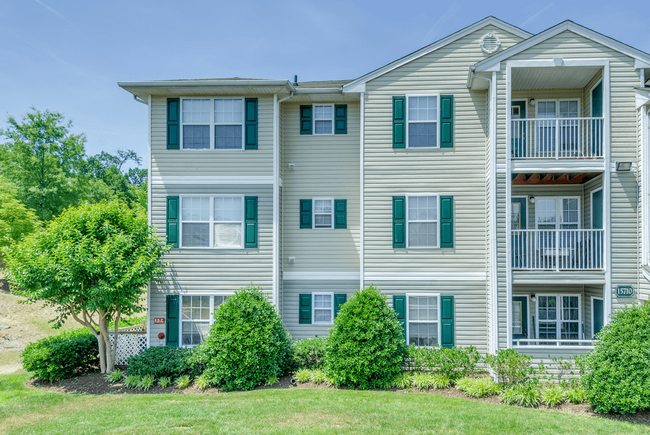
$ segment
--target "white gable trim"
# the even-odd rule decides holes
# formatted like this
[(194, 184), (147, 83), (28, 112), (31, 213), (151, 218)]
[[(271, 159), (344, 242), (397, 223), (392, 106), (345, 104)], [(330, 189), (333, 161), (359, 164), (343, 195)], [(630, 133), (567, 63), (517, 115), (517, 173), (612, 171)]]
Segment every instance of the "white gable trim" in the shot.
[(350, 92), (365, 92), (365, 84), (369, 81), (374, 79), (410, 62), (428, 54), (478, 30), (488, 25), (493, 25), (503, 30), (525, 39), (530, 38), (532, 34), (491, 16), (488, 17), (418, 50), (391, 63), (377, 69), (343, 86), (343, 93)]
[(580, 25), (570, 21), (565, 21), (511, 47), (496, 55), (475, 64), (475, 71), (492, 71), (495, 65), (502, 61), (511, 57), (561, 33), (568, 30), (593, 41), (613, 49), (636, 60), (635, 64), (635, 68), (641, 68), (650, 63), (650, 54), (646, 53), (606, 36)]
[(650, 102), (650, 89), (646, 90), (647, 89), (636, 89), (636, 108), (638, 109), (647, 104)]

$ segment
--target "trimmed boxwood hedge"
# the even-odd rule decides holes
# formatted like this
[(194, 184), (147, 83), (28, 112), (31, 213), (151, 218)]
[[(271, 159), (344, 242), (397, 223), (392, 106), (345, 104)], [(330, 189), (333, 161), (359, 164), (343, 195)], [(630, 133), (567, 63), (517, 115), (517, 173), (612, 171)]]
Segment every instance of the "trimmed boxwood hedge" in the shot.
[(180, 376), (187, 375), (194, 377), (200, 375), (203, 367), (192, 363), (190, 360), (192, 353), (192, 349), (160, 346), (162, 347), (151, 347), (128, 359), (128, 374), (141, 377), (152, 375), (157, 379), (164, 377), (168, 377), (174, 380)]

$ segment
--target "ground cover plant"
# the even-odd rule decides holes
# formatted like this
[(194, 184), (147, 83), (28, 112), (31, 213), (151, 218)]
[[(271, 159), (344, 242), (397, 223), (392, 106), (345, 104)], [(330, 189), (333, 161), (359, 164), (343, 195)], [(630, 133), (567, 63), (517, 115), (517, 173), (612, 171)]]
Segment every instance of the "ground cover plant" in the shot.
[(130, 375), (145, 376), (150, 375), (157, 379), (163, 377), (168, 377), (173, 380), (180, 376), (187, 375), (194, 377), (200, 375), (204, 367), (191, 361), (193, 349), (175, 347), (159, 346), (157, 347), (150, 347), (133, 356), (128, 359), (128, 372)]
[(76, 330), (65, 332), (61, 334), (44, 338), (28, 345), (22, 353), (23, 367), (35, 377), (46, 380), (53, 381), (69, 378), (77, 374), (95, 369), (99, 366), (99, 356), (97, 340), (91, 332), (82, 328)]
[(193, 363), (206, 366), (204, 374), (212, 385), (220, 387), (227, 391), (234, 390), (249, 390), (264, 383), (270, 378), (284, 375), (293, 364), (291, 339), (276, 310), (270, 303), (267, 296), (260, 287), (249, 286), (238, 290), (221, 305), (215, 314), (215, 320), (206, 339), (196, 349), (192, 358)]
[(335, 384), (361, 388), (382, 388), (390, 385), (394, 378), (402, 372), (407, 352), (402, 325), (398, 321), (396, 312), (389, 307), (383, 294), (374, 285), (354, 293), (350, 300), (342, 305), (328, 337), (323, 370), (328, 378)]
[(586, 370), (582, 380), (589, 402), (594, 405), (597, 412), (604, 413), (612, 412), (627, 414), (650, 408), (650, 341), (650, 304), (628, 306), (612, 314), (611, 320), (600, 332), (594, 348), (584, 359)]
[(548, 412), (505, 406), (431, 394), (403, 394), (386, 391), (371, 391), (328, 389), (263, 389), (233, 394), (158, 394), (88, 395), (57, 393), (26, 387), (27, 375), (0, 376), (0, 433), (45, 433), (54, 435), (87, 432), (114, 433), (215, 433), (272, 433), (293, 434), (316, 433), (403, 434), (407, 433), (486, 434), (559, 433), (582, 434), (607, 434), (647, 433), (647, 426), (600, 418), (592, 418), (556, 412)]

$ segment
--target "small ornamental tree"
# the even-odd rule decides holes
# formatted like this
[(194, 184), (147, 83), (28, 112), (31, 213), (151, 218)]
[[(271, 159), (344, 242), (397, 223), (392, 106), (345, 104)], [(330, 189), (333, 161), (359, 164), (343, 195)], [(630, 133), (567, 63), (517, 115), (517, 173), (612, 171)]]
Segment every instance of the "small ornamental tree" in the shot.
[(148, 225), (146, 215), (138, 209), (132, 211), (124, 202), (113, 201), (84, 205), (66, 210), (42, 229), (28, 236), (18, 244), (4, 251), (9, 282), (14, 286), (14, 292), (27, 298), (28, 302), (44, 301), (57, 309), (57, 317), (52, 320), (57, 328), (70, 317), (87, 327), (98, 340), (101, 373), (113, 372), (116, 348), (109, 341), (109, 327), (114, 326), (116, 334), (120, 318), (145, 310), (138, 303), (149, 281), (158, 281), (164, 270), (163, 256), (169, 249), (161, 238), (155, 234), (153, 227)]
[(212, 385), (220, 386), (225, 390), (250, 390), (272, 378), (284, 375), (293, 363), (291, 338), (284, 326), (278, 313), (268, 300), (268, 296), (258, 287), (249, 286), (238, 290), (215, 311), (215, 320), (206, 339), (195, 350), (192, 363), (207, 366), (204, 374)]
[(610, 321), (597, 336), (595, 347), (583, 360), (586, 371), (581, 380), (586, 389), (588, 401), (594, 406), (597, 413), (614, 413), (629, 414), (650, 408), (650, 303), (626, 307), (614, 313)]
[(324, 370), (325, 374), (336, 383), (364, 389), (386, 387), (402, 370), (407, 354), (403, 328), (398, 320), (396, 312), (387, 305), (386, 298), (374, 285), (354, 294), (349, 301), (342, 305), (331, 329), (326, 348)]

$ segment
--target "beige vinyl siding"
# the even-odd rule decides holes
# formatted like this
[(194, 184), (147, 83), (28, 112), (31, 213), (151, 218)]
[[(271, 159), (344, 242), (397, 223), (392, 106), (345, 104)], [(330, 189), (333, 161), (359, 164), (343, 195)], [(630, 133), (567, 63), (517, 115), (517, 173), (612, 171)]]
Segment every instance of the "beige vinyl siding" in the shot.
[(315, 292), (330, 292), (336, 294), (347, 294), (348, 301), (359, 287), (359, 280), (302, 280), (298, 281), (288, 280), (284, 280), (282, 284), (284, 300), (282, 314), (283, 322), (291, 334), (294, 340), (298, 340), (317, 336), (322, 337), (329, 335), (329, 329), (334, 326), (330, 324), (299, 324), (299, 294), (309, 294)]
[[(471, 346), (477, 347), (478, 351), (483, 354), (487, 352), (489, 338), (487, 334), (487, 305), (485, 297), (487, 287), (483, 281), (383, 281), (375, 284), (387, 298), (388, 305), (392, 308), (393, 300), (393, 295), (437, 293), (441, 296), (454, 296), (454, 308), (455, 346)], [(370, 285), (370, 281), (366, 281), (365, 285)]]
[[(291, 103), (290, 99), (284, 106), (283, 118), (282, 157), (285, 167), (290, 163), (296, 164), (294, 170), (284, 169), (283, 186), (283, 213), (282, 217), (283, 237), (283, 272), (327, 271), (359, 272), (360, 189), (359, 184), (359, 123), (360, 115), (358, 103), (347, 102), (347, 134), (319, 135), (299, 135), (300, 103)], [(299, 229), (300, 199), (329, 198), (347, 200), (347, 229)], [(295, 263), (288, 263), (288, 256), (295, 257)]]
[[(470, 66), (486, 57), (480, 48), (479, 41), (487, 32), (494, 32), (506, 47), (518, 42), (518, 38), (492, 26), (487, 26), (448, 45), (368, 82), (366, 86), (367, 100), (365, 111), (364, 180), (364, 260), (366, 272), (410, 271), (485, 272), (485, 251), (476, 247), (486, 245), (485, 221), (486, 192), (485, 171), (487, 124), (486, 91), (471, 91), (466, 88), (467, 74)], [(392, 196), (431, 193), (454, 196), (454, 249), (392, 249)], [(392, 96), (436, 94), (454, 95), (454, 147), (438, 149), (392, 149)]]
[[(618, 52), (569, 31), (565, 31), (522, 52), (512, 56), (509, 60), (551, 59), (561, 57), (567, 59), (610, 59), (610, 123), (611, 161), (637, 161), (635, 98), (634, 87), (638, 85), (638, 76), (634, 68), (634, 60)], [(617, 285), (636, 285), (638, 277), (637, 270), (638, 259), (636, 234), (637, 230), (637, 186), (634, 172), (611, 172), (611, 210), (612, 272), (612, 293)], [(502, 70), (497, 73), (498, 83), (498, 163), (504, 163), (510, 145), (506, 143), (506, 90), (505, 74), (507, 61), (501, 63)], [(503, 250), (499, 249), (499, 273), (505, 275), (505, 208), (500, 219), (499, 231), (503, 234)], [(596, 76), (583, 90), (583, 110), (588, 109), (590, 104), (588, 94), (595, 83)], [(601, 273), (594, 273), (591, 278), (585, 277), (575, 282), (586, 283), (598, 280)], [(505, 280), (500, 289), (499, 300), (505, 307), (506, 289)], [(614, 310), (630, 299), (618, 301), (614, 294), (612, 306)], [(504, 309), (501, 336), (505, 338), (507, 331)], [(505, 194), (505, 185), (500, 185), (499, 190)], [(583, 116), (588, 116), (589, 112), (585, 111)]]
[[(152, 157), (150, 173), (151, 177), (180, 176), (192, 175), (197, 176), (226, 176), (230, 175), (239, 176), (245, 175), (268, 176), (273, 175), (273, 150), (273, 97), (263, 96), (258, 97), (258, 150), (166, 150), (167, 125), (167, 115), (166, 98), (152, 97), (151, 118), (151, 149)], [(218, 97), (218, 95), (212, 95), (205, 98)]]

